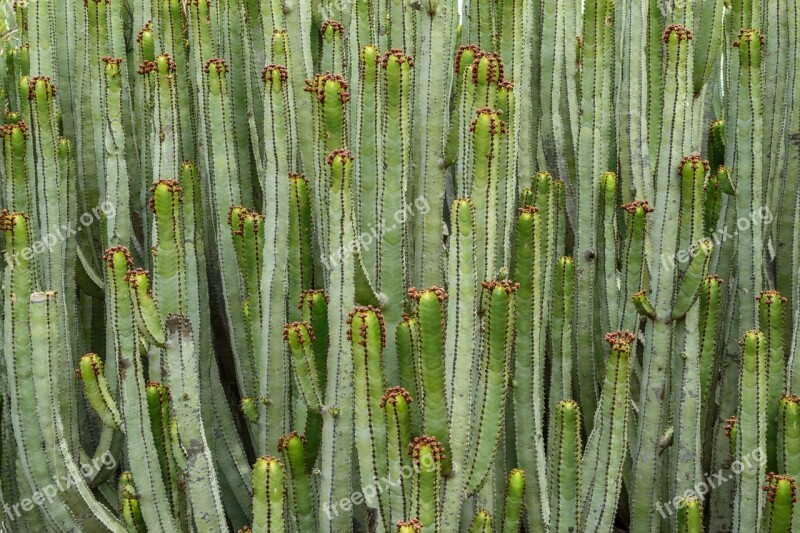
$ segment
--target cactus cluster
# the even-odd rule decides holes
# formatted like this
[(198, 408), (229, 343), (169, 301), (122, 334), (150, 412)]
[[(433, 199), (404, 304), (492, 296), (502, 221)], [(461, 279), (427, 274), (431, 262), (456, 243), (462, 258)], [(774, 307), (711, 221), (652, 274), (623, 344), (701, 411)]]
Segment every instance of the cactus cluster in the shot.
[(800, 174), (800, 2), (793, 0), (646, 2), (614, 0), (6, 0), (0, 20), (0, 270), (0, 496), (2, 531), (340, 533), (784, 532), (800, 530)]

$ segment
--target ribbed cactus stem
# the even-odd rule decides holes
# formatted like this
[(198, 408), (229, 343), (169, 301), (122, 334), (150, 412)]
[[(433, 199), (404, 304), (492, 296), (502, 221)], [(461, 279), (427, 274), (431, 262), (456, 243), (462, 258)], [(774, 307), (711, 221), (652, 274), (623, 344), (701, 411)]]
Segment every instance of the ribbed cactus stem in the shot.
[(500, 438), (504, 434), (505, 408), (506, 404), (516, 305), (515, 298), (519, 285), (510, 281), (487, 281), (482, 283), (485, 315), (482, 359), (479, 363), (478, 388), (474, 433), (470, 443), (471, 457), (466, 478), (466, 490), (469, 495), (478, 491), (485, 481), (496, 453)]
[(85, 393), (88, 401), (100, 418), (104, 425), (118, 431), (122, 423), (120, 414), (115, 402), (109, 390), (104, 371), (103, 362), (97, 354), (90, 353), (82, 356), (77, 372), (83, 384)]
[(148, 528), (177, 530), (172, 516), (165, 486), (160, 473), (159, 454), (151, 428), (143, 369), (135, 343), (135, 332), (132, 305), (125, 277), (132, 266), (132, 259), (127, 249), (118, 247), (108, 249), (103, 256), (106, 266), (106, 283), (110, 290), (109, 310), (118, 369), (127, 369), (120, 374), (120, 397), (126, 434), (128, 458), (131, 471), (137, 480), (143, 517)]
[(766, 495), (765, 524), (765, 531), (772, 533), (788, 533), (792, 531), (793, 518), (797, 501), (797, 488), (795, 479), (789, 476), (772, 473), (768, 473), (766, 483), (762, 488)]
[[(409, 296), (415, 303), (419, 332), (419, 353), (416, 365), (418, 389), (422, 394), (421, 414), (422, 430), (425, 434), (435, 437), (444, 450), (449, 454), (448, 407), (444, 379), (444, 342), (445, 308), (448, 296), (441, 288), (433, 287), (425, 290), (409, 289)], [(442, 456), (442, 471), (445, 475), (450, 471), (451, 459), (447, 454)], [(420, 517), (424, 524), (424, 518)]]
[(387, 429), (384, 409), (379, 408), (385, 389), (383, 351), (386, 341), (386, 326), (380, 311), (370, 307), (357, 307), (348, 317), (349, 327), (347, 334), (352, 346), (353, 358), (354, 402), (355, 415), (354, 436), (359, 458), (359, 469), (362, 489), (365, 493), (366, 502), (369, 507), (378, 508), (379, 504), (384, 527), (388, 528), (389, 504), (382, 494), (377, 498), (365, 489), (374, 485), (374, 480), (385, 477), (387, 471), (386, 454), (387, 438), (386, 433)]
[(489, 279), (495, 277), (498, 268), (497, 245), (500, 228), (498, 197), (499, 193), (500, 166), (499, 161), (501, 142), (505, 142), (505, 124), (500, 118), (497, 110), (487, 107), (477, 109), (477, 118), (474, 118), (470, 126), (473, 152), (471, 196), (476, 208), (475, 226), (476, 230), (476, 252), (479, 279)]
[(786, 363), (783, 344), (784, 340), (783, 330), (785, 298), (776, 291), (763, 291), (757, 296), (759, 319), (759, 327), (764, 335), (767, 359), (766, 363), (768, 375), (767, 380), (767, 456), (768, 460), (767, 467), (768, 471), (777, 471), (777, 435), (779, 402), (785, 391), (786, 381)]
[(278, 451), (282, 453), (287, 469), (287, 493), (295, 527), (300, 531), (317, 531), (317, 523), (315, 508), (316, 499), (307, 461), (306, 448), (307, 442), (304, 436), (292, 432), (278, 440)]
[(298, 322), (285, 325), (284, 338), (287, 343), (291, 355), (290, 359), (298, 390), (310, 411), (317, 412), (321, 409), (322, 404), (316, 365), (313, 349), (314, 334), (309, 324), (305, 322)]
[(469, 533), (491, 533), (493, 530), (493, 520), (491, 515), (488, 510), (481, 508), (476, 513), (469, 527)]
[(410, 483), (403, 477), (403, 468), (409, 466), (409, 462), (406, 452), (410, 443), (411, 426), (410, 417), (410, 409), (413, 400), (407, 390), (401, 387), (390, 387), (382, 397), (380, 405), (385, 410), (386, 424), (386, 450), (387, 472), (388, 478), (391, 482), (388, 491), (389, 522), (394, 522), (401, 519), (411, 510), (410, 493)]
[[(519, 333), (514, 337), (515, 371), (513, 391), (517, 457), (520, 466), (534, 482), (529, 483), (525, 494), (528, 522), (528, 527), (535, 530), (545, 527), (549, 507), (546, 472), (544, 434), (544, 354), (541, 348), (545, 329), (542, 325), (539, 304), (542, 300), (543, 280), (544, 274), (542, 270), (543, 261), (541, 256), (545, 248), (542, 243), (542, 221), (538, 208), (529, 204), (520, 208), (517, 221), (515, 265), (513, 275), (520, 285), (515, 296), (519, 303), (516, 307), (516, 328)], [(523, 200), (528, 195), (523, 190)], [(531, 190), (531, 201), (534, 196)]]
[[(785, 395), (780, 400), (778, 414), (778, 430), (777, 465), (779, 470), (786, 473), (790, 477), (796, 479), (800, 472), (800, 398), (795, 395)], [(793, 527), (800, 527), (800, 513), (794, 512), (792, 516)]]
[(581, 414), (577, 403), (572, 400), (565, 399), (558, 402), (555, 412), (554, 434), (551, 448), (549, 469), (551, 508), (551, 531), (558, 533), (576, 531), (581, 514), (580, 501), (582, 488), (581, 475), (582, 446), (581, 441)]
[[(554, 278), (554, 292), (552, 304), (551, 335), (553, 349), (551, 363), (548, 412), (552, 414), (557, 412), (557, 407), (561, 401), (572, 397), (573, 360), (572, 339), (572, 330), (574, 306), (574, 283), (575, 275), (573, 258), (564, 256), (558, 259), (555, 267)], [(549, 449), (553, 449), (553, 440), (557, 434), (555, 430), (556, 418), (551, 415), (549, 426), (550, 444)]]
[(752, 330), (745, 334), (741, 342), (742, 350), (739, 385), (739, 394), (740, 400), (736, 428), (736, 453), (734, 457), (741, 464), (745, 464), (735, 476), (736, 488), (734, 507), (734, 530), (740, 532), (757, 530), (762, 521), (765, 496), (760, 486), (766, 475), (766, 456), (767, 408), (767, 373), (766, 350), (764, 335), (760, 331)]
[(279, 460), (271, 456), (262, 456), (256, 462), (253, 468), (253, 516), (252, 533), (277, 533), (285, 531), (285, 476), (283, 466)]
[(632, 333), (619, 331), (607, 334), (606, 339), (610, 346), (602, 392), (596, 413), (594, 428), (588, 439), (583, 460), (583, 465), (596, 465), (593, 471), (583, 482), (580, 526), (579, 530), (609, 530), (612, 526), (616, 507), (621, 489), (624, 457), (627, 446), (627, 419), (630, 401), (630, 390), (631, 348), (634, 337)]
[[(448, 407), (449, 405), (451, 457), (456, 476), (463, 476), (466, 465), (468, 441), (464, 436), (469, 434), (473, 412), (470, 399), (474, 388), (476, 371), (474, 364), (477, 347), (477, 329), (476, 316), (478, 308), (478, 289), (475, 256), (474, 205), (468, 198), (459, 198), (453, 202), (451, 212), (451, 234), (448, 258), (448, 278), (450, 282), (450, 291), (447, 306), (447, 320), (445, 346), (445, 370)], [(454, 479), (448, 482), (443, 514), (445, 527), (452, 527), (451, 520), (455, 520), (456, 507), (461, 505), (462, 487)]]
[[(414, 60), (397, 48), (384, 53), (380, 63), (381, 69), (380, 77), (383, 88), (382, 151), (382, 172), (377, 199), (377, 219), (380, 224), (380, 238), (377, 249), (378, 268), (375, 279), (376, 289), (384, 300), (382, 307), (389, 332), (393, 331), (401, 321), (406, 301), (405, 287), (409, 284), (407, 237), (413, 212), (408, 212), (412, 201), (409, 193), (411, 181), (412, 103), (412, 83), (414, 75)], [(393, 335), (388, 337), (386, 353), (386, 375), (389, 382), (397, 382), (399, 371)], [(413, 209), (421, 209), (415, 201)]]
[(440, 530), (441, 515), (439, 511), (440, 505), (440, 492), (442, 477), (442, 463), (445, 458), (445, 451), (436, 437), (423, 435), (416, 438), (410, 443), (408, 452), (412, 459), (415, 472), (412, 490), (412, 508), (422, 525), (421, 533), (432, 533)]
[[(739, 70), (736, 123), (736, 146), (748, 146), (748, 149), (736, 150), (732, 170), (736, 185), (736, 219), (745, 219), (761, 213), (765, 205), (763, 195), (763, 139), (764, 135), (761, 92), (762, 88), (762, 57), (763, 35), (753, 29), (743, 29), (734, 44), (738, 48)], [(753, 295), (759, 293), (764, 287), (762, 271), (755, 259), (762, 256), (765, 230), (762, 224), (749, 224), (746, 229), (737, 233), (737, 280), (739, 330), (747, 330), (757, 325), (757, 310)]]
[(509, 472), (506, 483), (506, 488), (503, 515), (502, 529), (503, 533), (515, 533), (519, 531), (522, 526), (523, 520), (523, 506), (525, 487), (525, 475), (523, 471), (519, 469), (514, 469)]
[(703, 533), (703, 508), (701, 500), (696, 497), (689, 497), (681, 499), (678, 511), (678, 533)]

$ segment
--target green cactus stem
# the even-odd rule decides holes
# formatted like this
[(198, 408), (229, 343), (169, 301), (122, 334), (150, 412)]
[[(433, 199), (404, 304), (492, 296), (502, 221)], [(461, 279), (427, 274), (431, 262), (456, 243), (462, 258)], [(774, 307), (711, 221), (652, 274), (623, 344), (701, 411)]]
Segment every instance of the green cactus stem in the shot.
[(103, 362), (97, 355), (91, 353), (82, 356), (77, 372), (84, 386), (84, 390), (88, 401), (100, 418), (104, 425), (118, 431), (122, 423), (120, 413), (110, 392), (104, 371)]
[(445, 458), (445, 450), (434, 436), (423, 436), (416, 437), (409, 445), (408, 454), (411, 456), (415, 471), (411, 497), (413, 513), (418, 516), (423, 529), (419, 530), (424, 533), (439, 531), (441, 516), (438, 511), (440, 503), (440, 491), (442, 479), (442, 464)]
[(765, 496), (759, 485), (766, 476), (766, 462), (761, 460), (761, 455), (766, 453), (767, 408), (764, 404), (767, 397), (767, 373), (766, 350), (764, 335), (760, 331), (752, 330), (745, 334), (741, 342), (742, 352), (739, 386), (739, 395), (740, 399), (736, 425), (736, 451), (734, 458), (741, 463), (749, 461), (750, 466), (741, 468), (739, 473), (735, 473), (736, 489), (734, 505), (734, 530), (739, 531), (751, 531), (757, 529), (762, 522)]
[(582, 447), (581, 442), (581, 414), (577, 403), (572, 400), (565, 399), (558, 402), (555, 413), (554, 434), (550, 453), (549, 476), (552, 483), (550, 496), (552, 517), (551, 530), (560, 533), (576, 530), (581, 515), (580, 498), (582, 493), (581, 472)]
[(798, 501), (796, 493), (796, 483), (794, 478), (784, 475), (769, 473), (765, 484), (762, 488), (766, 494), (765, 527), (771, 533), (787, 533), (792, 531), (792, 524), (795, 505)]
[(252, 529), (253, 533), (276, 533), (285, 531), (285, 517), (284, 513), (285, 501), (285, 476), (283, 466), (279, 460), (271, 456), (262, 456), (256, 462), (253, 468), (253, 522)]
[(316, 499), (313, 489), (312, 480), (308, 473), (306, 447), (307, 442), (304, 436), (292, 432), (278, 440), (278, 451), (282, 453), (287, 469), (287, 491), (295, 527), (300, 531), (317, 531), (317, 523), (314, 506)]

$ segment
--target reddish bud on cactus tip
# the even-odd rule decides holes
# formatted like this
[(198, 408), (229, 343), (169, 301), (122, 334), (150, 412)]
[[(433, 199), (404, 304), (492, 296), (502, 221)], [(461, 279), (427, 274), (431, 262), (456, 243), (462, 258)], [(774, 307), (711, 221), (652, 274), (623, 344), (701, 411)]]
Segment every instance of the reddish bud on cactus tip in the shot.
[(224, 60), (220, 58), (211, 58), (205, 63), (204, 67), (204, 71), (206, 74), (210, 73), (211, 68), (213, 67), (216, 73), (220, 75), (227, 73), (227, 66)]
[(742, 41), (747, 42), (752, 42), (753, 38), (757, 37), (761, 46), (765, 45), (765, 40), (764, 35), (757, 30), (752, 28), (744, 29), (744, 28), (740, 30), (737, 39), (732, 42), (734, 47), (739, 47)]
[(10, 113), (6, 115), (6, 123), (0, 126), (0, 137), (4, 138), (7, 136), (12, 135), (15, 131), (19, 131), (22, 135), (24, 139), (28, 139), (28, 127), (25, 121), (18, 117), (17, 120), (9, 119)]
[(51, 78), (46, 76), (38, 76), (30, 79), (28, 83), (29, 94), (28, 95), (29, 99), (33, 100), (36, 96), (36, 87), (41, 85), (43, 88), (44, 94), (48, 96), (55, 97), (57, 93), (56, 86), (52, 82)]
[(668, 43), (670, 35), (675, 34), (679, 40), (693, 40), (693, 35), (692, 31), (679, 24), (670, 24), (664, 31), (662, 35), (662, 40), (664, 43)]
[(407, 404), (413, 404), (413, 399), (408, 391), (404, 388), (400, 386), (395, 386), (387, 389), (380, 401), (380, 407), (385, 408), (386, 404), (389, 403), (395, 405), (400, 397), (403, 397)]
[(301, 334), (302, 329), (305, 328), (311, 341), (316, 340), (311, 326), (308, 322), (302, 321), (289, 323), (284, 325), (283, 334), (285, 340), (288, 340), (289, 334), (293, 332), (297, 335), (298, 341), (301, 345), (305, 342), (304, 338)]
[(117, 253), (123, 254), (127, 264), (127, 270), (131, 269), (133, 265), (133, 260), (132, 256), (130, 252), (126, 247), (122, 246), (115, 246), (105, 250), (103, 257), (109, 267), (113, 267), (113, 263), (114, 257)]
[(707, 172), (710, 168), (708, 161), (702, 160), (699, 154), (696, 153), (689, 156), (686, 156), (682, 158), (678, 166), (678, 174), (681, 175), (685, 169), (686, 165), (690, 165), (693, 170), (698, 170), (701, 164)]
[(107, 65), (120, 65), (124, 59), (120, 58), (116, 58), (109, 56), (102, 56), (101, 61)]
[(422, 530), (423, 524), (417, 519), (415, 518), (407, 521), (399, 520), (396, 523), (398, 530), (402, 528), (411, 528), (413, 531), (418, 532)]
[(779, 486), (782, 484), (789, 484), (792, 504), (797, 501), (796, 490), (797, 489), (795, 479), (786, 475), (777, 474), (773, 472), (767, 474), (766, 484), (761, 487), (767, 494), (767, 499), (770, 503), (774, 503), (778, 494)]
[(491, 84), (499, 83), (504, 77), (504, 64), (500, 56), (495, 53), (484, 53), (476, 56), (472, 64), (471, 80), (473, 84), (479, 83), (480, 67), (483, 64), (487, 66), (486, 77), (486, 83)]
[(338, 32), (343, 34), (345, 29), (343, 24), (338, 21), (329, 19), (324, 21), (320, 27), (320, 32), (324, 35), (327, 31), (330, 27), (332, 32)]
[(440, 462), (445, 459), (445, 454), (444, 449), (436, 437), (422, 435), (415, 438), (409, 445), (409, 454), (414, 462), (418, 464), (420, 460), (420, 456), (422, 448), (426, 447), (430, 448), (433, 459)]
[(307, 440), (305, 436), (300, 434), (296, 431), (291, 431), (290, 433), (284, 436), (279, 437), (277, 447), (278, 451), (281, 452), (289, 448), (290, 443), (294, 439), (298, 439), (303, 446), (307, 445)]
[(346, 149), (337, 149), (330, 153), (326, 159), (326, 163), (331, 166), (337, 158), (341, 159), (343, 161), (353, 161), (354, 158), (350, 151)]
[(481, 284), (483, 288), (492, 291), (498, 288), (502, 289), (508, 294), (516, 292), (519, 288), (520, 284), (509, 280), (491, 280), (487, 281), (483, 281)]
[(424, 293), (433, 293), (440, 303), (446, 301), (449, 297), (447, 293), (441, 288), (433, 286), (427, 289), (421, 290), (421, 291), (414, 287), (410, 288), (408, 291), (408, 296), (414, 300), (419, 301)]
[(519, 208), (518, 209), (518, 213), (521, 214), (526, 214), (531, 215), (537, 213), (539, 213), (539, 208), (532, 205), (526, 205)]
[(611, 345), (611, 349), (617, 351), (629, 351), (631, 342), (632, 344), (635, 339), (635, 335), (629, 331), (624, 331), (618, 330), (618, 331), (607, 333), (604, 339)]
[(764, 290), (756, 297), (756, 301), (762, 302), (766, 305), (771, 305), (779, 300), (781, 303), (785, 303), (788, 300), (784, 297), (781, 297), (780, 292), (773, 290)]
[(480, 57), (483, 53), (477, 45), (468, 44), (466, 45), (461, 45), (455, 55), (454, 66), (454, 70), (457, 75), (459, 73), (462, 65), (462, 60), (467, 60), (471, 63), (478, 57)]
[[(128, 270), (124, 278), (129, 284), (133, 289), (137, 288), (137, 284), (143, 276), (145, 282), (148, 282), (150, 273), (149, 271), (142, 268), (137, 268), (135, 269)], [(150, 294), (149, 287), (147, 293)]]
[(735, 426), (738, 421), (738, 417), (734, 415), (727, 419), (726, 423), (724, 428), (725, 434), (728, 438), (731, 438), (732, 433)]
[(380, 64), (383, 68), (387, 67), (391, 59), (394, 59), (398, 64), (408, 63), (412, 69), (415, 65), (413, 58), (410, 56), (405, 56), (402, 50), (394, 48), (385, 53), (380, 60)]
[(275, 73), (277, 73), (277, 80), (283, 83), (287, 81), (288, 77), (288, 72), (285, 66), (272, 64), (265, 67), (262, 72), (262, 80), (266, 83), (274, 82), (276, 80)]
[(137, 43), (141, 43), (146, 33), (152, 33), (152, 20), (148, 20), (142, 28), (138, 33), (136, 39)]
[(627, 212), (631, 214), (635, 214), (640, 208), (646, 213), (650, 213), (654, 211), (654, 209), (647, 200), (637, 200), (621, 206), (621, 208)]

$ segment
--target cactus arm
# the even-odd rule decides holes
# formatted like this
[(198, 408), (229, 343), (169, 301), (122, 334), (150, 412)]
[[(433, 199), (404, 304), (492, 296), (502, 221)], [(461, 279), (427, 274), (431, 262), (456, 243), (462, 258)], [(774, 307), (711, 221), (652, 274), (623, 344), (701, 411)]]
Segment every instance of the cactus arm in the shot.
[[(382, 85), (379, 80), (381, 57), (378, 48), (370, 43), (361, 48), (359, 58), (357, 125), (355, 140), (357, 151), (362, 155), (358, 160), (355, 177), (356, 205), (356, 218), (360, 234), (370, 233), (375, 230), (378, 222), (379, 204), (378, 204), (382, 181), (379, 165), (382, 160), (383, 144), (381, 140), (382, 130), (379, 121), (382, 111)], [(366, 272), (375, 279), (379, 244), (365, 247), (360, 250)]]
[[(762, 35), (756, 30), (743, 30), (737, 40), (740, 61), (737, 100), (735, 160), (732, 173), (735, 177), (737, 189), (736, 200), (736, 212), (737, 220), (748, 218), (754, 213), (760, 213), (764, 205), (762, 186), (762, 150), (763, 124), (761, 92), (761, 71)], [(763, 258), (763, 224), (750, 224), (746, 229), (738, 232), (737, 237), (738, 258), (737, 263), (737, 285), (739, 316), (738, 328), (743, 331), (754, 327), (757, 322), (757, 311), (753, 296), (763, 289), (762, 271), (756, 262)]]
[(719, 277), (711, 275), (703, 280), (700, 289), (699, 323), (698, 327), (701, 339), (700, 350), (700, 378), (702, 414), (704, 425), (708, 417), (710, 399), (715, 388), (720, 362), (716, 353), (720, 307), (722, 281)]
[(440, 530), (441, 515), (439, 511), (442, 470), (441, 465), (444, 458), (444, 450), (436, 438), (423, 435), (414, 439), (409, 445), (409, 453), (415, 466), (416, 473), (413, 478), (412, 499), (413, 514), (419, 517), (422, 528), (419, 530), (423, 533), (433, 533)]
[[(377, 250), (378, 268), (374, 284), (384, 300), (382, 307), (388, 330), (393, 332), (401, 320), (406, 301), (405, 289), (408, 285), (408, 272), (407, 241), (411, 216), (419, 216), (419, 213), (408, 213), (405, 206), (412, 201), (408, 191), (411, 171), (411, 136), (412, 82), (414, 74), (413, 58), (405, 56), (398, 50), (393, 50), (382, 56), (380, 77), (383, 87), (382, 150), (383, 162), (378, 195), (377, 214), (380, 238)], [(385, 355), (387, 380), (391, 383), (397, 383), (399, 372), (394, 337), (389, 335)], [(398, 212), (404, 218), (398, 219)]]
[(701, 501), (695, 497), (683, 498), (678, 511), (678, 533), (703, 533), (703, 509)]
[(313, 249), (313, 225), (311, 211), (311, 197), (308, 180), (302, 175), (292, 174), (290, 178), (290, 194), (289, 237), (288, 243), (289, 251), (288, 263), (289, 281), (288, 298), (289, 320), (299, 320), (301, 315), (301, 306), (296, 304), (300, 302), (303, 291), (312, 289), (314, 284)]
[(287, 494), (290, 504), (295, 524), (299, 531), (317, 531), (317, 523), (314, 511), (314, 506), (316, 499), (312, 486), (312, 481), (309, 476), (305, 453), (306, 441), (304, 437), (293, 432), (279, 439), (278, 450), (283, 454), (284, 462), (287, 466)]
[(602, 230), (598, 232), (599, 268), (598, 277), (600, 293), (605, 295), (601, 305), (605, 311), (601, 320), (603, 328), (609, 330), (617, 324), (619, 320), (620, 297), (617, 273), (618, 251), (618, 233), (617, 228), (619, 185), (617, 176), (611, 172), (606, 172), (601, 176), (600, 185), (600, 196), (598, 221), (602, 221)]
[(174, 362), (180, 362), (181, 371), (174, 373), (171, 380), (174, 397), (173, 402), (177, 423), (181, 430), (180, 438), (187, 452), (187, 487), (196, 526), (201, 529), (209, 531), (223, 531), (227, 528), (212, 458), (206, 440), (200, 405), (199, 393), (200, 389), (199, 369), (193, 339), (191, 323), (182, 315), (169, 315), (166, 322), (167, 339), (166, 350), (171, 369)]
[(285, 491), (285, 476), (283, 466), (276, 458), (269, 456), (262, 456), (256, 462), (253, 468), (253, 533), (279, 533), (285, 531), (284, 503)]
[(697, 328), (696, 310), (694, 307), (686, 322), (685, 351), (680, 355), (681, 359), (678, 365), (681, 380), (676, 394), (677, 402), (677, 418), (674, 422), (674, 447), (675, 467), (674, 494), (684, 495), (687, 490), (694, 490), (694, 486), (702, 477), (702, 466), (703, 460), (701, 443), (702, 427), (702, 403), (699, 362), (699, 332)]
[(374, 486), (374, 479), (381, 479), (386, 476), (387, 466), (385, 458), (387, 442), (385, 413), (383, 409), (378, 408), (385, 389), (383, 352), (386, 337), (384, 320), (380, 311), (367, 307), (357, 307), (349, 316), (350, 327), (348, 331), (353, 353), (354, 399), (354, 436), (359, 459), (359, 469), (362, 489), (368, 507), (379, 509), (384, 528), (388, 529), (389, 525), (388, 519), (389, 511), (385, 497), (376, 498), (367, 492), (368, 487)]
[(757, 296), (759, 317), (759, 328), (763, 332), (766, 347), (767, 385), (767, 447), (766, 451), (768, 460), (767, 470), (771, 472), (777, 472), (777, 431), (779, 402), (785, 391), (785, 359), (783, 343), (783, 311), (786, 299), (775, 291), (763, 291)]
[(469, 533), (489, 533), (493, 530), (492, 515), (485, 509), (480, 508), (476, 513), (469, 527)]
[[(519, 289), (516, 295), (520, 302), (516, 309), (516, 321), (518, 333), (515, 338), (515, 370), (513, 387), (517, 458), (520, 466), (537, 483), (530, 483), (525, 493), (529, 527), (534, 530), (546, 527), (547, 492), (546, 487), (546, 470), (541, 421), (544, 408), (538, 403), (543, 400), (542, 391), (537, 390), (543, 375), (544, 361), (536, 338), (538, 317), (534, 315), (535, 305), (540, 299), (542, 273), (540, 267), (542, 222), (537, 207), (521, 207), (517, 222), (515, 279), (519, 280)], [(530, 422), (529, 411), (534, 409), (534, 423)]]
[(555, 533), (564, 533), (577, 530), (581, 514), (580, 503), (582, 488), (581, 480), (582, 458), (580, 409), (575, 401), (565, 399), (558, 402), (555, 411), (554, 433), (550, 455), (550, 492), (551, 520), (550, 529)]
[(503, 429), (511, 350), (515, 320), (515, 294), (519, 285), (508, 281), (488, 281), (483, 283), (486, 310), (484, 347), (484, 359), (479, 362), (480, 368), (477, 385), (481, 402), (476, 420), (477, 426), (470, 445), (471, 451), (468, 471), (465, 488), (470, 495), (476, 493), (486, 479), (500, 439)]
[(472, 397), (475, 385), (475, 357), (478, 338), (476, 319), (478, 307), (478, 292), (475, 254), (474, 205), (468, 197), (454, 200), (451, 211), (451, 227), (450, 248), (448, 256), (448, 278), (450, 282), (450, 295), (448, 300), (445, 351), (445, 370), (450, 422), (450, 452), (454, 475), (447, 480), (442, 515), (444, 529), (455, 528), (460, 516), (467, 464), (468, 443), (472, 425)]
[(416, 312), (418, 320), (420, 352), (418, 365), (417, 389), (422, 395), (421, 403), (422, 407), (422, 432), (436, 438), (446, 455), (442, 459), (442, 473), (449, 473), (452, 462), (449, 454), (448, 435), (449, 431), (447, 418), (448, 408), (445, 389), (444, 346), (445, 303), (449, 296), (440, 288), (433, 287), (422, 291), (411, 288), (408, 295), (416, 302)]
[(713, 249), (713, 245), (710, 240), (704, 239), (698, 243), (697, 249), (684, 275), (683, 279), (675, 297), (675, 301), (671, 313), (671, 319), (676, 320), (684, 318), (698, 297), (701, 284), (707, 273), (708, 265)]
[(284, 337), (289, 347), (291, 363), (298, 389), (305, 403), (312, 412), (318, 412), (321, 408), (321, 396), (312, 347), (314, 335), (307, 322), (287, 324), (284, 330)]
[(257, 376), (254, 357), (249, 351), (246, 333), (240, 281), (235, 262), (235, 255), (231, 235), (224, 227), (229, 208), (240, 198), (239, 183), (235, 178), (239, 171), (235, 157), (231, 156), (233, 139), (227, 126), (228, 121), (232, 120), (226, 75), (228, 68), (222, 60), (212, 59), (205, 64), (205, 78), (204, 83), (207, 99), (205, 118), (210, 138), (211, 173), (207, 177), (212, 209), (212, 216), (217, 252), (216, 260), (221, 273), (222, 291), (231, 339), (238, 383), (241, 394), (248, 395), (255, 393)]
[(100, 418), (104, 425), (115, 430), (119, 430), (121, 425), (121, 416), (109, 389), (104, 372), (102, 360), (95, 354), (86, 354), (81, 358), (78, 372), (83, 384), (87, 399)]
[(586, 531), (609, 531), (613, 525), (614, 513), (622, 486), (622, 470), (627, 442), (627, 421), (630, 399), (631, 344), (634, 339), (630, 332), (617, 332), (607, 334), (607, 341), (612, 346), (608, 359), (602, 393), (595, 416), (596, 420), (586, 446), (586, 453), (583, 458), (583, 465), (596, 465), (593, 472), (587, 476), (581, 492), (582, 510), (579, 529)]
[(442, 246), (443, 223), (441, 213), (443, 203), (445, 183), (444, 169), (440, 162), (443, 158), (445, 131), (444, 118), (449, 112), (449, 92), (434, 88), (449, 87), (452, 71), (448, 67), (455, 43), (453, 39), (456, 19), (455, 4), (438, 0), (422, 0), (417, 21), (417, 50), (424, 51), (417, 67), (415, 106), (428, 112), (421, 113), (414, 127), (417, 134), (414, 138), (416, 145), (414, 152), (419, 157), (415, 177), (418, 186), (414, 192), (415, 197), (423, 197), (431, 207), (425, 214), (415, 219), (414, 235), (415, 249), (413, 256), (417, 267), (412, 280), (418, 286), (441, 285), (444, 266)]
[[(800, 398), (794, 395), (785, 395), (780, 400), (778, 414), (778, 429), (777, 464), (779, 469), (787, 475), (795, 479), (800, 475)], [(799, 513), (792, 513), (792, 526), (797, 527), (800, 523)]]
[[(353, 381), (352, 350), (345, 336), (346, 329), (345, 316), (354, 305), (355, 291), (353, 276), (354, 268), (352, 256), (347, 255), (330, 271), (327, 285), (329, 289), (328, 328), (330, 338), (327, 362), (327, 384), (325, 394), (325, 405), (329, 407), (323, 415), (322, 444), (322, 475), (320, 481), (320, 528), (323, 533), (345, 533), (352, 528), (351, 513), (341, 508), (337, 515), (331, 516), (330, 508), (349, 495), (351, 490), (351, 472), (350, 451), (353, 445), (352, 424)], [(340, 150), (330, 154), (327, 173), (330, 204), (328, 228), (328, 240), (340, 247), (354, 240), (355, 234), (351, 214), (353, 208), (351, 188), (352, 157), (348, 151)]]
[[(405, 315), (403, 320), (396, 329), (396, 343), (400, 373), (399, 379), (400, 385), (410, 393), (420, 404), (423, 397), (424, 390), (418, 380), (421, 375), (421, 371), (418, 367), (420, 362), (419, 353), (419, 333), (418, 318), (412, 315)], [(422, 413), (420, 409), (416, 409), (411, 412), (411, 423), (412, 433), (420, 433)]]
[(163, 348), (166, 339), (161, 316), (156, 302), (151, 293), (149, 286), (149, 272), (140, 269), (130, 271), (127, 275), (131, 298), (134, 304), (134, 312), (139, 332), (151, 343)]
[(647, 201), (635, 201), (621, 206), (626, 211), (627, 233), (622, 252), (622, 266), (621, 277), (622, 291), (620, 304), (619, 327), (633, 331), (637, 327), (639, 320), (632, 296), (641, 288), (644, 281), (643, 277), (644, 267), (644, 244), (646, 232), (647, 214), (653, 210)]
[[(388, 488), (389, 522), (395, 523), (403, 518), (410, 511), (409, 490), (410, 483), (405, 480), (402, 473), (404, 467), (409, 465), (407, 454), (408, 447), (410, 443), (410, 418), (409, 414), (412, 398), (406, 389), (400, 387), (390, 387), (381, 399), (381, 406), (385, 409), (387, 445), (386, 449), (387, 471), (388, 478), (391, 482)], [(444, 514), (443, 520), (447, 518)]]
[[(746, 333), (742, 341), (742, 359), (739, 383), (739, 408), (737, 417), (736, 446), (735, 460), (756, 459), (755, 454), (766, 453), (766, 406), (763, 405), (767, 397), (767, 382), (766, 349), (764, 335), (759, 331), (752, 330)], [(740, 473), (735, 475), (736, 489), (733, 513), (734, 531), (751, 531), (757, 529), (762, 520), (765, 497), (760, 486), (766, 475), (766, 462), (760, 461), (751, 468), (745, 468)]]
[[(572, 397), (573, 360), (572, 343), (572, 324), (574, 305), (574, 262), (571, 257), (560, 257), (555, 267), (554, 284), (554, 293), (552, 306), (551, 331), (552, 352), (548, 409), (551, 414), (548, 435), (553, 439), (558, 434), (555, 430), (556, 417), (551, 413), (557, 413), (557, 407), (562, 400)], [(551, 440), (548, 450), (554, 450), (553, 440)]]
[(523, 519), (523, 505), (525, 486), (525, 476), (523, 471), (518, 469), (514, 469), (509, 472), (507, 479), (502, 527), (501, 531), (505, 533), (515, 533), (520, 530)]
[(796, 492), (796, 482), (794, 478), (784, 475), (768, 473), (766, 484), (763, 489), (766, 493), (766, 498), (765, 521), (764, 526), (770, 533), (787, 532), (792, 531), (792, 523), (794, 512), (794, 508), (797, 501)]

